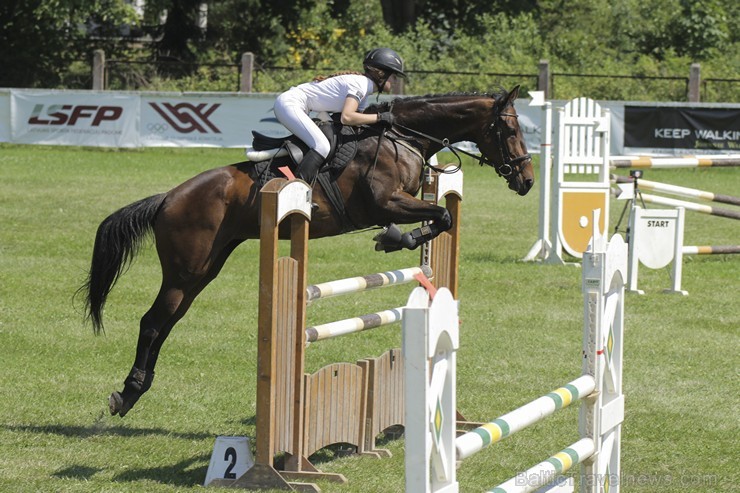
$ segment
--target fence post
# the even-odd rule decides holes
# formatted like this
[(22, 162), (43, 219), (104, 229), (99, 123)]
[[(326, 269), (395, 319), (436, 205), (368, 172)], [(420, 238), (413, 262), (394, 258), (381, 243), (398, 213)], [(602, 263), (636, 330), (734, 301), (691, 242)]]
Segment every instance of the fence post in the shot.
[(689, 81), (688, 94), (688, 102), (700, 102), (700, 94), (701, 72), (700, 63), (692, 63), (690, 69)]
[(92, 76), (92, 90), (105, 90), (105, 52), (101, 49), (96, 49), (93, 53)]
[(537, 91), (544, 91), (545, 99), (550, 99), (551, 95), (550, 92), (550, 83), (549, 85), (550, 78), (549, 61), (544, 59), (539, 61), (538, 68), (538, 76)]
[(405, 92), (405, 80), (399, 77), (394, 77), (391, 83), (391, 94), (396, 95), (403, 95)]
[(252, 93), (254, 54), (251, 52), (246, 52), (242, 54), (241, 61), (241, 75), (240, 92)]

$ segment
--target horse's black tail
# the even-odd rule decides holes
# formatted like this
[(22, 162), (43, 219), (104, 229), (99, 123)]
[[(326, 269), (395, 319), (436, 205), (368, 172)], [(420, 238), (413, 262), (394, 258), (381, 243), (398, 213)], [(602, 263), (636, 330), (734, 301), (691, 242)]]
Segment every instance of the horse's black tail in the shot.
[(126, 270), (137, 253), (147, 235), (151, 233), (156, 215), (166, 195), (163, 193), (146, 198), (124, 207), (107, 217), (98, 227), (93, 252), (91, 266), (87, 279), (79, 291), (85, 293), (85, 318), (92, 322), (95, 333), (99, 334), (103, 328), (102, 313), (108, 295), (119, 278)]

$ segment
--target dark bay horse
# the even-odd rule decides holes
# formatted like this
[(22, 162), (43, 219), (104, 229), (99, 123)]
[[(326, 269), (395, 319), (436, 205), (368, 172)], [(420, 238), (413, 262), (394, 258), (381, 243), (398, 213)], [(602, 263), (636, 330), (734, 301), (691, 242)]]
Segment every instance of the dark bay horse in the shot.
[[(173, 327), (185, 314), (198, 294), (215, 278), (234, 249), (245, 240), (259, 238), (259, 187), (254, 162), (243, 162), (206, 171), (166, 192), (146, 198), (126, 206), (107, 217), (98, 228), (87, 282), (79, 289), (86, 295), (86, 314), (97, 334), (103, 329), (102, 315), (107, 296), (148, 235), (153, 234), (162, 269), (162, 283), (158, 294), (151, 307), (140, 320), (140, 330), (134, 363), (121, 392), (113, 392), (109, 401), (111, 414), (124, 416), (151, 386), (160, 349)], [(481, 152), (481, 164), (487, 164), (507, 180), (510, 189), (523, 197), (535, 183), (532, 164), (524, 143), (513, 104), (519, 92), (518, 86), (511, 91), (492, 94), (457, 94), (404, 98), (372, 107), (368, 111), (392, 111), (395, 130), (406, 136), (407, 145), (400, 145), (390, 137), (383, 138), (380, 130), (363, 132), (356, 154), (336, 180), (352, 226), (364, 228), (431, 221), (431, 228), (417, 228), (399, 238), (386, 239), (394, 248), (415, 248), (452, 226), (447, 209), (415, 198), (420, 189), (425, 161), (442, 148), (461, 141), (474, 141)], [(342, 234), (343, 228), (321, 186), (315, 186), (312, 199), (317, 205), (310, 226), (310, 238), (316, 238)]]

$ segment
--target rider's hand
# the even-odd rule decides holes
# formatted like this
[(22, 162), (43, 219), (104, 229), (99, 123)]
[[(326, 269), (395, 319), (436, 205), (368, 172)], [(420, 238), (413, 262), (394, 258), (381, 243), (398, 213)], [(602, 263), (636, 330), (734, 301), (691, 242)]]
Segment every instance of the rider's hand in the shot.
[(378, 114), (378, 123), (385, 128), (391, 128), (394, 122), (394, 118), (391, 112), (383, 112)]

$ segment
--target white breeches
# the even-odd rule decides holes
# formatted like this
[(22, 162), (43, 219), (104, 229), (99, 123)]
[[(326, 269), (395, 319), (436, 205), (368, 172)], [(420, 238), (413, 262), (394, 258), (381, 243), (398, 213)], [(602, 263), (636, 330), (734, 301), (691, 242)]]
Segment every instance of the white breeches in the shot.
[(274, 113), (280, 123), (305, 143), (324, 157), (327, 157), (330, 151), (330, 143), (324, 134), (309, 116), (306, 106), (305, 95), (299, 90), (292, 89), (281, 94), (277, 99), (274, 106)]

